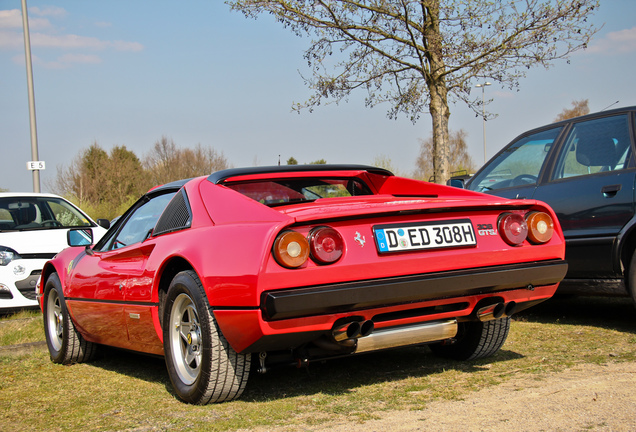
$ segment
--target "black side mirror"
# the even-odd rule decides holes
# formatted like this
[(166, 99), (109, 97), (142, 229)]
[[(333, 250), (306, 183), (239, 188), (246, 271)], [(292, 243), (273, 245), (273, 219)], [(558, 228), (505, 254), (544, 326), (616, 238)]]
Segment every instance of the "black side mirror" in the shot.
[(69, 246), (87, 246), (93, 244), (93, 234), (91, 229), (79, 228), (71, 229), (67, 232), (67, 242)]
[(107, 219), (97, 219), (96, 222), (98, 225), (106, 229), (109, 229), (110, 227), (110, 221)]
[(464, 189), (465, 185), (464, 184), (464, 179), (454, 178), (447, 180), (447, 185), (450, 186), (456, 187), (462, 189)]

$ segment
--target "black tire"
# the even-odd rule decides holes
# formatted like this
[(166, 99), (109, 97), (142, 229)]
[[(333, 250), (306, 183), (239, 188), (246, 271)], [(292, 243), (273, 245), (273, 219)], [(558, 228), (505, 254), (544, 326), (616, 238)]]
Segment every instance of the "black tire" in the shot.
[(455, 342), (451, 344), (434, 344), (429, 346), (433, 353), (441, 357), (457, 360), (474, 360), (488, 357), (496, 353), (504, 344), (508, 336), (510, 325), (510, 318), (506, 317), (498, 319), (482, 322), (478, 321), (474, 322), (465, 322), (459, 323), (459, 327)]
[(635, 250), (630, 261), (628, 272), (627, 279), (625, 283), (633, 301), (633, 302), (636, 307), (636, 250)]
[(248, 379), (251, 361), (250, 355), (240, 354), (233, 350), (219, 329), (210, 307), (205, 292), (199, 279), (194, 271), (184, 271), (177, 274), (169, 286), (164, 307), (163, 325), (164, 353), (169, 376), (176, 393), (180, 398), (189, 403), (202, 405), (210, 403), (230, 401), (240, 397), (244, 390)]
[(89, 361), (93, 358), (96, 352), (96, 345), (85, 340), (77, 330), (69, 314), (64, 298), (60, 281), (57, 273), (52, 273), (47, 280), (44, 291), (43, 303), (43, 313), (45, 336), (51, 360), (55, 363), (64, 364), (79, 363)]

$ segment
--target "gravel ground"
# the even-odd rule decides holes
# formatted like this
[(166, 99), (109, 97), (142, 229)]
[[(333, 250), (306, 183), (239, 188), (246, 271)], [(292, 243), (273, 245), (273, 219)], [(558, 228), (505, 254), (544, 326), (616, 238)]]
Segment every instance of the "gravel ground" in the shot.
[(526, 376), (471, 394), (459, 401), (440, 401), (429, 404), (424, 410), (412, 411), (397, 411), (377, 413), (383, 419), (357, 423), (336, 423), (302, 427), (258, 428), (254, 432), (274, 431), (279, 432), (302, 431), (323, 432), (370, 432), (443, 431), (482, 432), (508, 430), (533, 432), (538, 431), (636, 431), (636, 363), (618, 363), (603, 365), (582, 365), (563, 372), (551, 374), (540, 379)]

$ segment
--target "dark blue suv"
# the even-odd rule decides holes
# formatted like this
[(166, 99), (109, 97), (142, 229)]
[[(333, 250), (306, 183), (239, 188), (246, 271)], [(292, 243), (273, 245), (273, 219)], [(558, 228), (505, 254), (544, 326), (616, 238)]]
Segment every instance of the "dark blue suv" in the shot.
[(634, 155), (636, 126), (635, 122), (636, 106), (587, 115), (551, 124), (522, 134), (505, 147), (464, 184), (467, 189), (512, 198), (532, 198), (546, 202), (556, 211), (566, 238), (566, 258), (569, 264), (569, 271), (559, 290), (560, 293), (572, 292), (582, 294), (631, 295), (636, 302), (636, 240), (635, 196), (636, 167)]

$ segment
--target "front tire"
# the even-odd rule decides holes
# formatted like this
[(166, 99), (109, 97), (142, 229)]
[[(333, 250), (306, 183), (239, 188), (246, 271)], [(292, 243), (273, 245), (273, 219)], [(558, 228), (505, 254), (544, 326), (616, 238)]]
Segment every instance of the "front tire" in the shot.
[(434, 344), (429, 346), (433, 353), (441, 357), (462, 361), (467, 360), (474, 360), (488, 357), (495, 354), (504, 344), (507, 338), (510, 327), (510, 318), (507, 317), (483, 322), (480, 321), (459, 323), (459, 327), (455, 342), (451, 344)]
[(65, 301), (60, 281), (57, 273), (53, 273), (48, 278), (44, 289), (43, 306), (43, 315), (46, 340), (51, 359), (54, 363), (65, 364), (77, 363), (89, 361), (94, 357), (96, 350), (96, 345), (85, 340), (77, 330), (69, 314)]
[(218, 327), (208, 302), (206, 294), (198, 277), (194, 271), (183, 271), (175, 276), (168, 289), (164, 311), (164, 323), (163, 334), (165, 358), (169, 376), (176, 393), (182, 399), (187, 402), (200, 405), (217, 402), (230, 401), (240, 397), (245, 388), (249, 374), (251, 359), (249, 355), (236, 353), (229, 344)]

